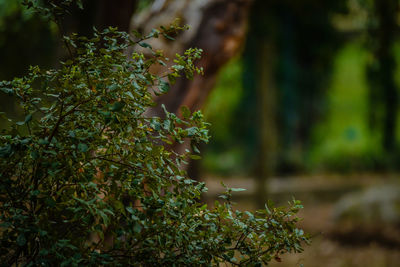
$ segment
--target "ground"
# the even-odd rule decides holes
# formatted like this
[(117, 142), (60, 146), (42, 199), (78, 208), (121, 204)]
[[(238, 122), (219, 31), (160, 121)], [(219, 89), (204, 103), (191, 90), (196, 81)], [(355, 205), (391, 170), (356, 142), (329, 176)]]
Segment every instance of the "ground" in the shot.
[[(268, 184), (269, 190), (269, 198), (274, 200), (277, 204), (283, 205), (293, 197), (302, 201), (305, 207), (299, 214), (303, 219), (300, 224), (302, 228), (313, 236), (311, 246), (305, 246), (305, 251), (300, 254), (290, 254), (282, 256), (282, 262), (272, 262), (270, 266), (278, 266), (282, 267), (291, 266), (320, 267), (398, 267), (400, 260), (400, 243), (387, 241), (381, 233), (360, 231), (343, 232), (343, 227), (334, 218), (335, 205), (340, 198), (349, 193), (359, 191), (367, 187), (390, 183), (397, 179), (395, 174), (377, 175), (366, 174), (358, 175), (329, 175), (271, 178)], [(232, 187), (246, 188), (248, 191), (236, 193), (236, 201), (240, 209), (254, 209), (253, 193), (255, 186), (254, 179), (241, 177), (227, 179), (209, 176), (205, 181), (209, 191), (205, 197), (206, 201), (210, 203), (217, 197), (219, 192), (223, 191), (220, 181), (224, 182), (227, 186)]]

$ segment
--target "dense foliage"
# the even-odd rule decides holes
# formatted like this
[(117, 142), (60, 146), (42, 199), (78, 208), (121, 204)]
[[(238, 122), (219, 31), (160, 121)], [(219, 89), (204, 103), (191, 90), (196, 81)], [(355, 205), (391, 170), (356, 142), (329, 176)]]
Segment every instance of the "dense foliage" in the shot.
[[(200, 194), (207, 190), (204, 184), (191, 180), (181, 166), (190, 158), (197, 158), (198, 149), (193, 145), (193, 152), (177, 153), (170, 149), (175, 142), (208, 142), (207, 127), (200, 112), (192, 112), (182, 107), (182, 118), (166, 111), (163, 117), (147, 117), (145, 111), (154, 104), (151, 96), (167, 93), (172, 82), (183, 74), (188, 78), (202, 71), (193, 64), (202, 51), (190, 48), (183, 56), (178, 55), (171, 67), (165, 67), (165, 73), (159, 76), (151, 74), (149, 68), (155, 64), (165, 65), (166, 57), (143, 41), (149, 38), (167, 37), (183, 28), (175, 24), (132, 39), (126, 33), (110, 28), (102, 32), (95, 31), (92, 39), (75, 35), (64, 38), (71, 57), (56, 69), (42, 70), (38, 67), (31, 67), (28, 76), (0, 83), (0, 89), (16, 99), (25, 117), (18, 122), (7, 117), (10, 127), (2, 130), (0, 138), (0, 263), (5, 266), (97, 266), (101, 265), (124, 266), (185, 266), (216, 265), (220, 262), (229, 262), (235, 265), (255, 266), (265, 264), (283, 252), (301, 252), (301, 241), (308, 241), (302, 230), (296, 228), (296, 213), (302, 206), (295, 200), (288, 209), (276, 208), (269, 204), (264, 209), (253, 213), (234, 210), (230, 201), (232, 188), (222, 195), (223, 202), (216, 202), (212, 209), (199, 202)], [(138, 52), (126, 53), (128, 47), (138, 45), (149, 50), (152, 56), (147, 57)]]

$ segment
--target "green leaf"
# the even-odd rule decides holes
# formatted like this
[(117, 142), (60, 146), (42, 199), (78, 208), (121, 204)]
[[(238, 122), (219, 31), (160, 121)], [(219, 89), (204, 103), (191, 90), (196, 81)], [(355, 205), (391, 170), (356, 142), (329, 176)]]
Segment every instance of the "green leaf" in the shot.
[(170, 86), (169, 83), (166, 82), (161, 80), (160, 83), (160, 92), (162, 93), (166, 93), (170, 90)]
[(158, 63), (163, 66), (167, 66), (165, 62), (161, 60), (157, 60)]
[(186, 106), (181, 106), (181, 110), (180, 108), (183, 118), (186, 119), (190, 118), (191, 114), (191, 113), (188, 107)]
[(231, 188), (229, 189), (233, 192), (237, 192), (246, 191), (246, 189), (240, 188)]
[(188, 138), (189, 137), (192, 137), (196, 135), (197, 132), (198, 134), (198, 128), (196, 127), (191, 127), (186, 129), (187, 133)]
[(81, 0), (77, 0), (76, 3), (79, 9), (83, 10), (84, 8)]
[(117, 101), (119, 102), (115, 102), (112, 106), (111, 109), (111, 111), (118, 112), (118, 111), (122, 110), (122, 109), (125, 105), (125, 103), (121, 101)]
[(32, 119), (32, 114), (28, 114), (25, 118), (24, 123), (27, 123), (31, 121)]
[(190, 155), (190, 158), (194, 160), (198, 160), (201, 159), (201, 156), (197, 155), (192, 155), (194, 154)]
[(16, 122), (16, 124), (20, 126), (25, 124), (31, 121), (32, 119), (32, 114), (28, 114), (25, 118), (24, 121)]
[(33, 160), (35, 160), (39, 158), (39, 152), (36, 150), (32, 150), (34, 151), (31, 151), (30, 155)]
[(52, 197), (48, 197), (45, 199), (45, 203), (50, 207), (55, 207), (56, 203), (56, 202)]
[(194, 152), (200, 154), (201, 153), (197, 146), (193, 143), (195, 142), (193, 142), (192, 141), (191, 146)]
[(118, 87), (118, 85), (117, 84), (113, 84), (111, 85), (107, 88), (111, 91), (113, 91), (117, 89)]
[(152, 49), (152, 46), (149, 44), (145, 42), (140, 42), (139, 45), (144, 48), (147, 48)]
[(102, 219), (105, 226), (106, 224), (106, 227), (109, 223), (109, 218), (105, 213), (100, 210), (98, 210), (98, 213)]
[(175, 39), (167, 34), (163, 33), (163, 36), (167, 39), (173, 41), (175, 41)]
[(176, 76), (172, 74), (168, 74), (168, 80), (172, 85), (176, 83)]
[(17, 238), (16, 243), (17, 241), (18, 246), (22, 246), (21, 247), (25, 245), (27, 240), (26, 239), (24, 234), (22, 232)]
[(0, 90), (10, 96), (12, 96), (14, 94), (14, 90), (10, 88), (0, 88)]
[(49, 144), (48, 140), (46, 139), (39, 139), (38, 142), (38, 144), (42, 145), (46, 145)]
[(132, 99), (135, 99), (132, 93), (133, 92), (127, 91), (129, 92), (124, 93)]
[(79, 143), (78, 146), (78, 151), (84, 153), (88, 151), (89, 147), (84, 143)]
[(132, 30), (131, 33), (137, 38), (141, 38), (142, 37), (142, 33), (141, 35), (137, 30)]
[(2, 147), (0, 147), (0, 156), (1, 158), (5, 158), (9, 157), (12, 153), (13, 152), (12, 147), (10, 144), (8, 144)]
[(139, 233), (141, 232), (142, 228), (142, 226), (137, 222), (136, 222), (133, 228), (134, 232)]

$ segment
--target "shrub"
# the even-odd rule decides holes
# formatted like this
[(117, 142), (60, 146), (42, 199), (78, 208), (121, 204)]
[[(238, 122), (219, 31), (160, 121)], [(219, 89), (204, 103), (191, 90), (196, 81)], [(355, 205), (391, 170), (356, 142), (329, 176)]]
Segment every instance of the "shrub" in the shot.
[[(97, 266), (101, 265), (122, 266), (184, 266), (217, 265), (221, 262), (250, 266), (265, 264), (283, 252), (298, 252), (302, 250), (301, 241), (308, 241), (302, 230), (296, 228), (296, 213), (302, 206), (295, 200), (289, 209), (275, 208), (270, 205), (254, 213), (233, 210), (230, 199), (233, 189), (229, 189), (221, 196), (223, 200), (210, 209), (199, 201), (201, 193), (206, 191), (205, 185), (188, 178), (182, 167), (190, 157), (197, 158), (198, 149), (193, 145), (194, 154), (188, 151), (180, 155), (167, 147), (176, 142), (208, 142), (207, 127), (200, 112), (191, 113), (187, 108), (182, 108), (182, 118), (166, 111), (163, 117), (146, 117), (144, 112), (153, 105), (152, 94), (165, 94), (172, 82), (183, 74), (188, 78), (202, 71), (193, 64), (200, 55), (200, 49), (190, 49), (174, 60), (175, 64), (158, 77), (148, 70), (154, 64), (166, 65), (163, 54), (144, 42), (147, 38), (168, 37), (171, 32), (183, 29), (175, 24), (152, 32), (134, 41), (125, 33), (111, 27), (101, 32), (95, 31), (92, 39), (75, 35), (64, 38), (70, 54), (69, 59), (61, 63), (58, 69), (42, 70), (38, 67), (31, 67), (27, 76), (0, 83), (1, 90), (15, 98), (25, 117), (20, 121), (9, 120), (10, 127), (2, 130), (0, 137), (0, 262), (5, 266)], [(137, 51), (126, 56), (127, 47), (138, 45), (149, 50), (153, 56), (147, 57)], [(52, 16), (59, 6), (53, 4), (52, 9), (40, 8)]]

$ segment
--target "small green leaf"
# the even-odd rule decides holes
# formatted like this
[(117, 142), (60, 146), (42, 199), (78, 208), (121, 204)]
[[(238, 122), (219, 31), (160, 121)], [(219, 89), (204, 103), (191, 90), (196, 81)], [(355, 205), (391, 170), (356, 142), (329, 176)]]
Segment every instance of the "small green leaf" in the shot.
[(120, 101), (118, 102), (116, 102), (112, 105), (111, 110), (112, 111), (117, 112), (121, 110), (122, 110), (122, 109), (125, 105), (125, 103)]
[(88, 151), (88, 146), (84, 143), (79, 143), (78, 146), (78, 151), (84, 153)]
[(45, 200), (45, 202), (48, 206), (53, 207), (56, 205), (56, 201), (51, 197), (47, 197)]
[(158, 63), (163, 66), (167, 66), (166, 63), (161, 60), (157, 60)]
[(113, 91), (117, 89), (118, 87), (118, 85), (117, 84), (113, 84), (111, 85), (107, 88), (111, 91)]
[(140, 42), (139, 45), (144, 48), (147, 48), (152, 49), (152, 46), (149, 44), (144, 42)]
[(172, 41), (176, 40), (174, 38), (164, 33), (163, 34), (163, 35), (165, 38), (170, 40)]
[(124, 93), (132, 99), (134, 99), (134, 97), (132, 93), (133, 92), (127, 91), (129, 92)]
[(32, 119), (32, 114), (28, 114), (25, 118), (24, 123), (27, 123), (31, 121)]
[(181, 109), (181, 111), (183, 118), (187, 119), (188, 118), (191, 116), (191, 113), (188, 107), (186, 106), (182, 106)]
[(190, 127), (192, 128), (187, 128), (186, 130), (187, 132), (187, 136), (190, 137), (194, 136), (198, 131), (198, 128), (196, 127)]
[(237, 192), (246, 191), (246, 189), (240, 188), (231, 188), (229, 189), (233, 192)]
[(172, 74), (168, 74), (168, 80), (171, 84), (175, 84), (176, 82), (176, 76), (175, 76)]
[(26, 243), (26, 239), (24, 234), (22, 232), (17, 238), (16, 243), (17, 241), (18, 246), (22, 246), (21, 247), (25, 245)]
[(82, 0), (78, 0), (76, 1), (76, 5), (77, 5), (79, 9), (83, 10), (83, 5), (81, 1)]
[(0, 90), (10, 96), (12, 96), (14, 94), (14, 90), (10, 88), (0, 88)]
[(166, 93), (170, 90), (170, 86), (169, 83), (166, 82), (161, 80), (160, 83), (160, 92), (162, 93)]
[(137, 222), (136, 222), (133, 228), (134, 232), (138, 233), (141, 232), (142, 228), (142, 226)]
[(1, 158), (5, 158), (9, 157), (12, 153), (13, 152), (12, 147), (10, 144), (8, 144), (2, 147), (0, 147), (0, 156)]
[(184, 182), (186, 184), (191, 184), (196, 181), (193, 180), (191, 179), (185, 179)]
[(30, 155), (33, 160), (35, 160), (39, 158), (39, 152), (35, 150), (31, 151)]
[(190, 158), (194, 160), (198, 160), (201, 159), (201, 156), (197, 155), (190, 155)]
[(200, 152), (200, 151), (194, 143), (192, 141), (191, 146), (194, 152), (199, 154)]
[(136, 30), (132, 30), (131, 32), (136, 38), (140, 38), (143, 36)]
[(38, 144), (42, 145), (46, 145), (49, 144), (48, 140), (44, 139), (39, 139), (38, 142)]

